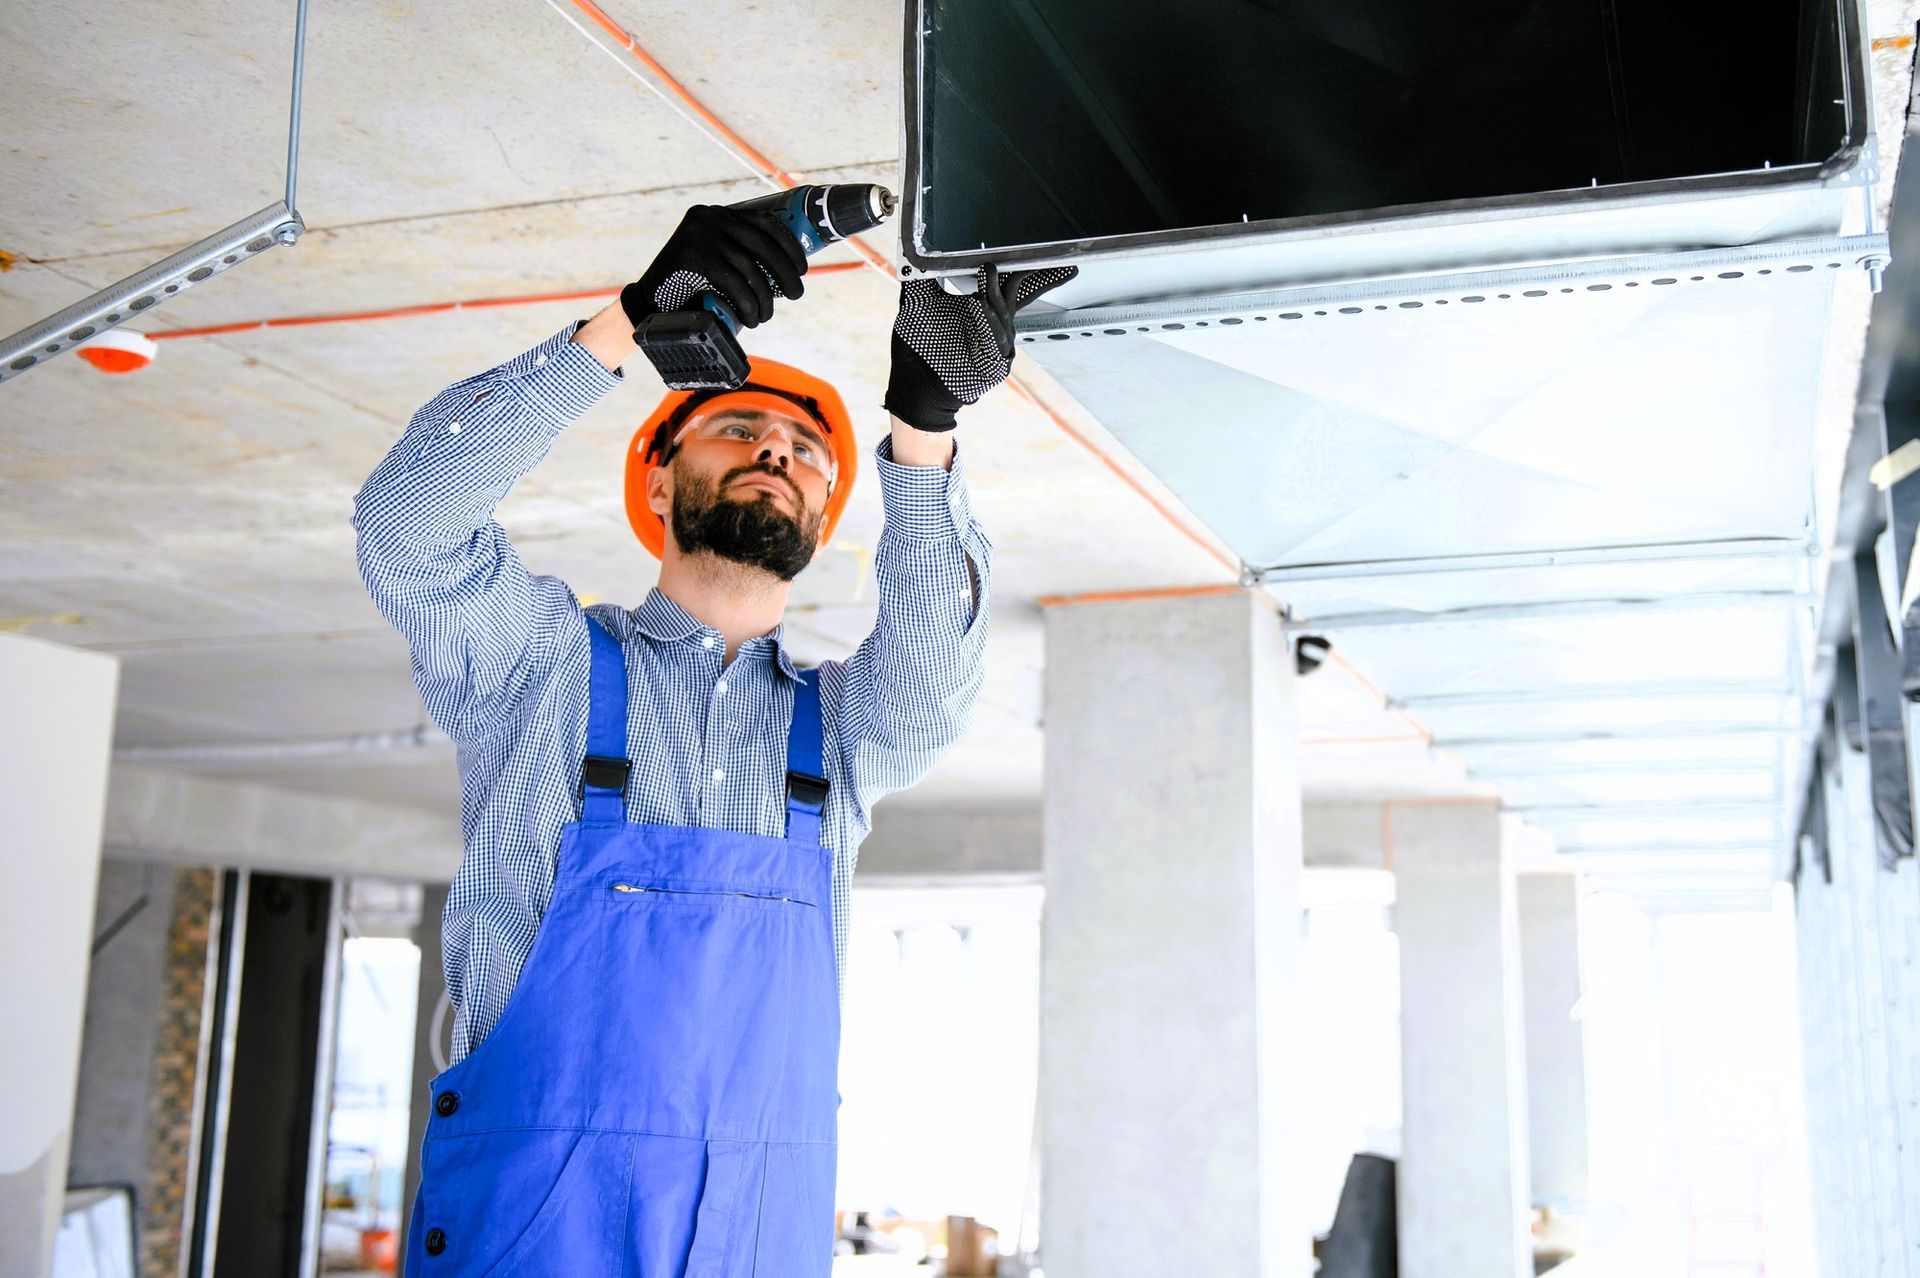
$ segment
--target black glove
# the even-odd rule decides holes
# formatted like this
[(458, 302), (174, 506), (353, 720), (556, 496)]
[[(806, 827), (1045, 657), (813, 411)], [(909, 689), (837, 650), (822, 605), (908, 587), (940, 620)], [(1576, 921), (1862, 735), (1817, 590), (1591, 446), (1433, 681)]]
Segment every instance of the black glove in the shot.
[(722, 206), (698, 205), (691, 207), (643, 276), (620, 293), (621, 307), (635, 328), (652, 315), (688, 309), (691, 301), (706, 291), (717, 294), (744, 327), (754, 327), (771, 317), (774, 297), (799, 298), (805, 289), (801, 279), (807, 268), (806, 254), (796, 239), (771, 213), (743, 211)]
[(1002, 279), (994, 265), (981, 268), (978, 291), (970, 295), (950, 295), (932, 278), (903, 283), (898, 315), (891, 340), (892, 368), (885, 400), (887, 410), (906, 424), (928, 431), (952, 430), (960, 407), (971, 404), (1008, 377), (1014, 353), (1014, 315), (1028, 303), (1078, 275), (1077, 267), (1049, 268), (1011, 274)]

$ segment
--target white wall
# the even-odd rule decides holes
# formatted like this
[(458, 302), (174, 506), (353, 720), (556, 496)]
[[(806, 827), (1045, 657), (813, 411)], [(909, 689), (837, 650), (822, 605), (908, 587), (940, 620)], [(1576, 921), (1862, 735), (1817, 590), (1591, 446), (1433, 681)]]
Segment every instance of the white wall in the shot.
[(115, 659), (0, 634), (0, 884), (0, 1026), (4, 1026), (5, 1047), (0, 1054), (0, 1278), (41, 1278), (49, 1272), (66, 1177), (83, 1020), (118, 667)]

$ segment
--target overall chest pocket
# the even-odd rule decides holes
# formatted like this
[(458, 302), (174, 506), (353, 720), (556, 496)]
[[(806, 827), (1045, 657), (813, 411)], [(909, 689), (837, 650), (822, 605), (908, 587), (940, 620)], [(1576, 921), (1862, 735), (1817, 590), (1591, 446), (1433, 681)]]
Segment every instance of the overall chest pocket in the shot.
[(797, 1062), (818, 1053), (817, 999), (810, 994), (821, 955), (831, 965), (831, 938), (824, 910), (775, 888), (625, 876), (608, 879), (603, 889), (604, 944), (595, 993), (602, 1059), (620, 1061), (633, 1099), (608, 1102), (625, 1112), (631, 1107), (646, 1110), (643, 1129), (692, 1136), (763, 1136), (765, 1117), (796, 1103)]

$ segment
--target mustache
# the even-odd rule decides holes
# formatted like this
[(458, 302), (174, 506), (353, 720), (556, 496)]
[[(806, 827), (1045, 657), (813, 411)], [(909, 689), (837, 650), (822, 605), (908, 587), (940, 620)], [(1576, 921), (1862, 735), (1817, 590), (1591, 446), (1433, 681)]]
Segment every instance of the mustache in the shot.
[(797, 484), (783, 471), (767, 463), (751, 463), (731, 469), (724, 474), (720, 482), (720, 489), (728, 488), (736, 479), (749, 475), (761, 475), (778, 480), (788, 489), (797, 511), (805, 511), (806, 504)]

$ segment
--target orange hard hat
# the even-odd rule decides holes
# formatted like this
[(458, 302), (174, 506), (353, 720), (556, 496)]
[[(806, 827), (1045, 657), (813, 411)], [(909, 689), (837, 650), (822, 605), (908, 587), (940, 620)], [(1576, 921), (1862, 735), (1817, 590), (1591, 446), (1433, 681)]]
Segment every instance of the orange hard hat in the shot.
[(629, 521), (638, 539), (657, 559), (664, 556), (665, 529), (661, 517), (652, 510), (647, 500), (647, 479), (653, 470), (670, 459), (676, 434), (696, 410), (728, 398), (761, 399), (770, 395), (796, 406), (822, 429), (836, 460), (835, 478), (823, 511), (821, 545), (829, 541), (850, 495), (857, 466), (858, 448), (848, 411), (838, 392), (827, 382), (788, 365), (767, 358), (753, 358), (746, 383), (735, 389), (706, 389), (668, 393), (636, 432), (626, 458), (625, 501)]

